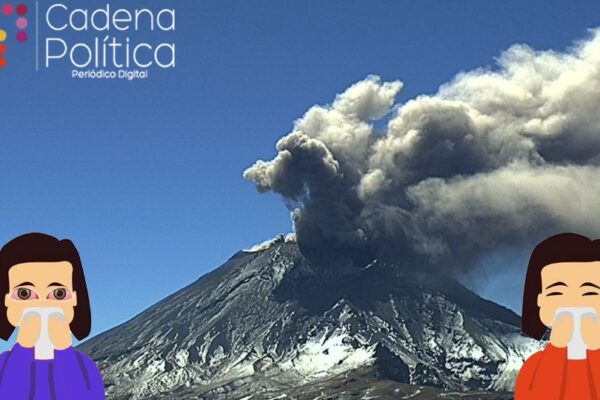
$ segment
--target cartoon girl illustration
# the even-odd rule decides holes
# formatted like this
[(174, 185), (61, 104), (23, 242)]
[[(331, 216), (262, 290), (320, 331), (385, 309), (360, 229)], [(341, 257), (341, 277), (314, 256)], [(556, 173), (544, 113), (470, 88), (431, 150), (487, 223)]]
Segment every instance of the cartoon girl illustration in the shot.
[(29, 233), (10, 240), (0, 251), (0, 289), (4, 296), (4, 312), (0, 313), (0, 337), (6, 341), (17, 327), (18, 335), (12, 349), (0, 354), (0, 399), (21, 400), (43, 399), (62, 400), (97, 400), (105, 398), (102, 378), (95, 364), (89, 357), (73, 348), (71, 333), (80, 341), (88, 336), (91, 328), (91, 316), (86, 283), (79, 254), (73, 243), (68, 239), (59, 240), (43, 233)]
[(536, 340), (542, 339), (548, 328), (551, 328), (549, 342), (545, 348), (529, 357), (522, 367), (517, 378), (515, 392), (515, 400), (544, 399), (577, 400), (600, 399), (600, 314), (600, 240), (591, 240), (584, 236), (573, 233), (562, 233), (547, 238), (535, 247), (530, 258), (524, 288), (522, 315), (522, 331)]

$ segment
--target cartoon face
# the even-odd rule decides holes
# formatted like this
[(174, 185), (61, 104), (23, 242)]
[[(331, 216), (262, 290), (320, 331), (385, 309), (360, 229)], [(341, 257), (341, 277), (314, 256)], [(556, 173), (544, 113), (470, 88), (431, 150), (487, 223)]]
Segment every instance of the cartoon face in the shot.
[(561, 262), (546, 265), (541, 271), (541, 277), (542, 291), (537, 298), (537, 303), (540, 308), (540, 320), (547, 326), (551, 326), (556, 310), (560, 307), (593, 307), (600, 316), (600, 261), (594, 261), (592, 262)]
[(15, 327), (19, 325), (23, 310), (28, 307), (58, 307), (62, 309), (67, 323), (71, 322), (74, 317), (74, 308), (77, 304), (76, 293), (73, 289), (73, 265), (65, 260), (58, 262), (30, 262), (13, 265), (9, 270), (9, 293), (5, 294), (5, 305), (7, 309), (7, 318), (11, 325)]

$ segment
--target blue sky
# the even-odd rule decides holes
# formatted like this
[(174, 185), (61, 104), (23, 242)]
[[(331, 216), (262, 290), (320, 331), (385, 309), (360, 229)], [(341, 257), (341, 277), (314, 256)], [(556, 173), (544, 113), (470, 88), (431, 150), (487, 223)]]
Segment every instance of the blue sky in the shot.
[[(0, 169), (3, 186), (0, 210), (2, 243), (24, 232), (39, 231), (74, 240), (81, 253), (91, 295), (94, 335), (127, 319), (221, 264), (237, 250), (292, 229), (288, 211), (275, 195), (261, 195), (240, 174), (258, 158), (272, 159), (276, 140), (292, 129), (292, 123), (312, 105), (328, 103), (347, 86), (373, 73), (385, 80), (400, 79), (406, 84), (399, 101), (433, 91), (460, 71), (493, 64), (500, 51), (515, 43), (526, 43), (537, 49), (563, 49), (599, 23), (600, 3), (592, 1), (351, 1), (223, 1), (205, 2), (152, 0), (146, 2), (118, 1), (123, 6), (175, 7), (177, 14), (177, 31), (167, 36), (177, 44), (177, 67), (172, 71), (157, 71), (149, 80), (108, 82), (71, 79), (68, 68), (34, 71), (34, 39), (21, 46), (10, 43), (10, 66), (0, 72), (0, 122), (1, 126)], [(515, 309), (519, 307), (521, 285), (511, 275), (492, 278), (475, 286), (480, 293)], [(491, 257), (524, 263), (528, 252)], [(100, 1), (90, 1), (88, 7), (105, 5)]]

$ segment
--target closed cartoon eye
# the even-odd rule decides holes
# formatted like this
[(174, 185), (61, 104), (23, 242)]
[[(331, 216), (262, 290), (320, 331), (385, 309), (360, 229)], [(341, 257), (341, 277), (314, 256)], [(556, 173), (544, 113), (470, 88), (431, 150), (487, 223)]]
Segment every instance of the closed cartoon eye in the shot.
[(71, 293), (68, 289), (64, 288), (58, 288), (53, 290), (49, 293), (48, 294), (46, 298), (50, 300), (67, 300), (72, 298), (72, 294)]
[(556, 296), (563, 295), (563, 293), (561, 292), (552, 292), (550, 293), (549, 293), (545, 296)]
[(37, 299), (39, 298), (36, 293), (32, 290), (24, 287), (18, 287), (13, 290), (11, 297), (12, 299), (21, 300), (30, 300)]

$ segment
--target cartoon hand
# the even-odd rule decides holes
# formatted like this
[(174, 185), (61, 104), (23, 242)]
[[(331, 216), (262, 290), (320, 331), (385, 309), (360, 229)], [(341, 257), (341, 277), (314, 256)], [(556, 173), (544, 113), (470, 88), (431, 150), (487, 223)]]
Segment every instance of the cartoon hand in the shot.
[(596, 317), (587, 314), (582, 317), (581, 322), (581, 326), (582, 336), (587, 348), (591, 350), (595, 350), (600, 349), (600, 320)]
[(566, 347), (572, 336), (573, 328), (574, 324), (572, 315), (567, 314), (562, 314), (559, 318), (554, 320), (552, 324), (552, 328), (550, 337), (550, 341), (553, 346), (558, 347)]
[(48, 322), (49, 336), (56, 349), (60, 350), (64, 350), (72, 345), (72, 340), (70, 328), (68, 324), (59, 316), (55, 315), (51, 315)]
[(41, 321), (38, 315), (29, 315), (20, 323), (18, 333), (17, 342), (22, 346), (28, 348), (33, 348), (40, 334), (41, 326)]

